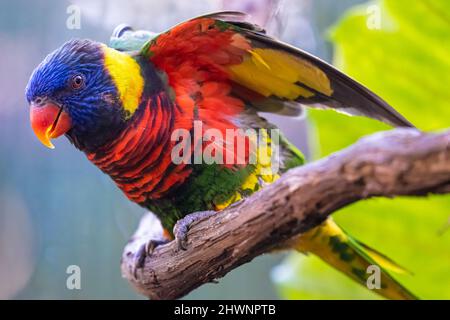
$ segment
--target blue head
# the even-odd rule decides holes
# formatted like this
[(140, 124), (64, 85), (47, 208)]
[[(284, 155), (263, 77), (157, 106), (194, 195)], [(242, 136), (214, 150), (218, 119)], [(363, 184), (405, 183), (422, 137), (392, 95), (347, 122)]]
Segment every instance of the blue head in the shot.
[(105, 66), (105, 46), (99, 43), (88, 40), (71, 40), (49, 55), (45, 59), (33, 72), (26, 89), (26, 97), (31, 107), (31, 120), (34, 131), (40, 140), (48, 146), (52, 146), (50, 139), (65, 133), (72, 142), (80, 149), (90, 151), (106, 143), (121, 131), (126, 121), (126, 111), (123, 106), (119, 89), (111, 74)]

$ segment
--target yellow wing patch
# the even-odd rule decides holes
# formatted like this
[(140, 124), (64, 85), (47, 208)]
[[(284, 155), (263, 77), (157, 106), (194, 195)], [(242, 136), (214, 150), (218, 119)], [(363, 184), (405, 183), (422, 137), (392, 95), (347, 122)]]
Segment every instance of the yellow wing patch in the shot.
[[(271, 139), (267, 132), (265, 129), (261, 129), (261, 134), (263, 142), (258, 147), (256, 151), (256, 165), (255, 170), (248, 175), (241, 185), (240, 189), (248, 193), (248, 190), (255, 192), (260, 187), (261, 180), (267, 184), (273, 183), (275, 181), (281, 176), (272, 170), (272, 156)], [(240, 191), (236, 191), (230, 198), (223, 202), (215, 205), (215, 210), (221, 210), (227, 207), (233, 203), (241, 200), (243, 196)]]
[(242, 85), (267, 97), (271, 95), (291, 100), (297, 99), (301, 97), (308, 98), (315, 96), (313, 92), (298, 85), (295, 83), (301, 83), (325, 95), (330, 96), (333, 92), (328, 77), (324, 72), (307, 61), (294, 56), (279, 50), (264, 48), (255, 48), (257, 49), (247, 50), (248, 54), (241, 64), (229, 66), (228, 68), (232, 80)]
[(111, 76), (116, 86), (119, 93), (123, 108), (128, 112), (130, 117), (135, 112), (139, 105), (144, 86), (144, 80), (141, 74), (139, 65), (133, 58), (128, 55), (111, 48), (104, 46), (104, 63), (105, 67)]

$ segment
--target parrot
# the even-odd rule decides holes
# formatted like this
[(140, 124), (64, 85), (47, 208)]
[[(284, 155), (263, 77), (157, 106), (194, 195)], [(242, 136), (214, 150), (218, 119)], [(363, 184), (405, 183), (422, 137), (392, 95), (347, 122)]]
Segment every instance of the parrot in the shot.
[[(154, 239), (139, 253), (137, 269), (157, 246), (187, 235), (187, 230), (192, 223), (240, 202), (276, 180), (290, 169), (305, 164), (304, 155), (260, 113), (269, 113), (293, 117), (299, 116), (305, 107), (335, 110), (350, 115), (364, 116), (384, 122), (395, 127), (415, 127), (380, 97), (331, 65), (304, 51), (269, 36), (263, 28), (251, 22), (245, 13), (225, 11), (202, 15), (183, 22), (161, 33), (137, 31), (126, 25), (119, 26), (114, 32), (109, 45), (86, 39), (72, 39), (48, 55), (31, 74), (25, 93), (29, 106), (31, 127), (39, 140), (47, 147), (54, 148), (51, 140), (63, 135), (97, 167), (111, 178), (128, 199), (156, 214), (164, 229), (164, 239)], [(350, 236), (329, 216), (316, 227), (289, 241), (284, 249), (317, 256), (329, 265), (363, 286), (367, 284), (369, 266), (375, 265), (380, 268), (381, 286), (375, 292), (386, 299), (418, 299), (389, 273), (404, 273), (408, 271), (384, 255)], [(258, 144), (250, 151), (253, 140), (244, 135), (244, 152), (228, 141), (221, 140), (230, 131), (239, 132), (231, 142), (242, 138), (242, 131), (253, 130), (258, 133)], [(196, 151), (208, 149), (213, 160), (226, 156), (228, 161), (196, 161)], [(202, 137), (212, 130), (216, 134), (214, 139)], [(280, 152), (271, 151), (276, 142)]]

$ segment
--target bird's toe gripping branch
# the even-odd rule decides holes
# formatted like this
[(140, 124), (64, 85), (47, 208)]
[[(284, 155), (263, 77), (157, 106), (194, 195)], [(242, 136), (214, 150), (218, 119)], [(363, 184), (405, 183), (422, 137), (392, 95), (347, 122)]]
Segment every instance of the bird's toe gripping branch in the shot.
[(168, 239), (149, 239), (147, 242), (143, 243), (136, 253), (134, 257), (134, 260), (133, 273), (136, 279), (138, 270), (143, 268), (145, 263), (145, 259), (151, 255), (157, 247), (161, 245), (166, 244), (171, 241)]
[(196, 212), (188, 215), (182, 219), (181, 219), (175, 224), (173, 232), (174, 232), (175, 239), (180, 250), (187, 250), (187, 235), (190, 228), (193, 224), (204, 219), (206, 219), (213, 215), (217, 213), (216, 211), (202, 211), (200, 212)]
[(129, 273), (133, 275), (135, 280), (138, 280), (139, 276), (139, 270), (143, 269), (145, 263), (145, 259), (152, 254), (156, 247), (170, 242), (170, 240), (165, 235), (164, 230), (158, 218), (153, 213), (148, 213), (142, 218), (138, 228), (126, 246), (123, 259), (131, 258), (132, 262), (129, 266)]
[[(130, 273), (134, 276), (135, 280), (139, 280), (139, 271), (144, 268), (146, 258), (151, 256), (157, 247), (168, 243), (172, 240), (164, 230), (158, 218), (151, 213), (148, 213), (142, 220), (137, 230), (128, 244), (126, 249), (127, 253), (127, 256), (132, 255), (133, 262), (130, 267)], [(200, 212), (196, 212), (185, 217), (177, 222), (173, 231), (177, 245), (178, 250), (187, 250), (188, 232), (191, 226), (197, 222), (207, 218), (218, 212), (215, 211), (204, 211)]]

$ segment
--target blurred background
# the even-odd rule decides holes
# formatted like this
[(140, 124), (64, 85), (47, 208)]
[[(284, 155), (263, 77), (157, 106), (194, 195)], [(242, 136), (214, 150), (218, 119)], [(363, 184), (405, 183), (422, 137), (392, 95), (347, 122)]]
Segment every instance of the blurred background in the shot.
[[(1, 0), (0, 5), (0, 159), (0, 299), (83, 299), (122, 298), (141, 299), (120, 276), (119, 262), (123, 247), (136, 227), (144, 209), (128, 202), (111, 181), (89, 162), (63, 138), (56, 141), (56, 150), (45, 149), (37, 140), (30, 129), (28, 109), (23, 91), (34, 67), (50, 52), (71, 38), (88, 38), (107, 43), (112, 30), (117, 24), (126, 22), (137, 28), (160, 32), (181, 21), (211, 11), (234, 9), (250, 13), (254, 21), (268, 29), (269, 33), (331, 62), (382, 96), (416, 125), (425, 130), (438, 130), (450, 126), (450, 90), (450, 3), (445, 0), (390, 0), (366, 2), (358, 0), (204, 0), (52, 1)], [(383, 252), (410, 270), (413, 274), (396, 277), (421, 298), (450, 299), (450, 233), (447, 229), (450, 213), (450, 199), (447, 195), (425, 199), (375, 199), (355, 204), (333, 215), (341, 225), (357, 238)], [(375, 294), (359, 287), (315, 258), (291, 254), (264, 255), (230, 273), (217, 284), (204, 285), (185, 298), (320, 299), (354, 299), (377, 298)], [(306, 120), (273, 118), (311, 160), (348, 146), (362, 136), (388, 127), (367, 119), (346, 117), (333, 112), (316, 111), (309, 112)], [(81, 289), (67, 288), (68, 268), (74, 265), (81, 269)], [(80, 13), (79, 28), (66, 22), (77, 9)]]

